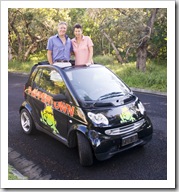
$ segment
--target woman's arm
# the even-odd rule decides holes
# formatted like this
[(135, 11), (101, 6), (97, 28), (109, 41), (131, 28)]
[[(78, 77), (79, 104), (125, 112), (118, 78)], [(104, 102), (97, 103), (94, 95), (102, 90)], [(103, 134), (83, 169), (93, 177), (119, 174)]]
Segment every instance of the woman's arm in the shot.
[(89, 63), (93, 64), (94, 63), (93, 60), (93, 46), (90, 46), (89, 49)]

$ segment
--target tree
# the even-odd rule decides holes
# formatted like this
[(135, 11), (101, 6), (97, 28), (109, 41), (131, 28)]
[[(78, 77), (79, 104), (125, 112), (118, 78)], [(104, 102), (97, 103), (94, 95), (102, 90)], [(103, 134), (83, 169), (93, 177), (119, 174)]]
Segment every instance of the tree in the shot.
[(150, 39), (150, 43), (147, 50), (147, 54), (149, 58), (160, 60), (166, 60), (167, 58), (167, 10), (166, 8), (164, 9), (159, 9), (157, 14), (153, 29), (153, 33)]
[(9, 38), (8, 40), (9, 48), (8, 46), (9, 60), (16, 58), (23, 60), (27, 60), (32, 53), (36, 53), (43, 50), (46, 50), (47, 39), (52, 35), (57, 34), (57, 23), (60, 21), (68, 21), (68, 29), (67, 33), (71, 39), (74, 37), (73, 30), (74, 23), (80, 23), (83, 27), (83, 34), (90, 36), (94, 44), (94, 55), (101, 55), (106, 54), (113, 55), (117, 59), (119, 63), (127, 63), (131, 61), (137, 61), (136, 64), (137, 69), (144, 71), (146, 70), (146, 62), (147, 58), (166, 58), (167, 40), (166, 42), (167, 32), (167, 9), (138, 9), (134, 8), (130, 9), (124, 8), (83, 8), (49, 9), (41, 8), (33, 9), (27, 8), (11, 9), (8, 10), (9, 14), (8, 33)]
[[(55, 33), (59, 20), (68, 20), (68, 14), (69, 10), (67, 9), (42, 9), (44, 8), (37, 9), (21, 8), (19, 9), (10, 9), (8, 10), (9, 14), (9, 46), (10, 44), (13, 49), (13, 54), (14, 54), (16, 58), (26, 61), (31, 53), (33, 53), (38, 50), (42, 49), (41, 44), (44, 50), (45, 48), (48, 37)], [(9, 49), (9, 55), (12, 54), (12, 49)], [(13, 57), (8, 57), (11, 58)]]
[[(153, 53), (152, 48), (156, 53), (149, 56), (153, 57), (157, 57), (159, 52), (161, 52), (161, 45), (164, 51), (166, 50), (166, 42), (160, 40), (161, 34), (165, 34), (161, 36), (167, 37), (164, 31), (166, 31), (166, 21), (164, 24), (160, 22), (161, 19), (165, 21), (166, 17), (166, 13), (164, 10), (162, 15), (160, 12), (160, 20), (158, 18), (158, 31), (155, 30), (155, 39), (153, 36), (154, 23), (156, 19), (156, 15), (159, 9), (128, 9), (116, 8), (112, 9), (90, 9), (89, 16), (93, 18), (93, 20), (97, 21), (100, 29), (100, 31), (103, 35), (108, 41), (113, 49), (117, 58), (120, 63), (128, 62), (130, 56), (134, 59), (136, 54), (136, 68), (141, 71), (145, 71), (146, 69), (147, 52)], [(156, 46), (160, 43), (160, 47)], [(153, 38), (153, 41), (150, 40)], [(105, 16), (108, 15), (108, 17)]]
[(144, 36), (140, 39), (139, 44), (139, 46), (137, 48), (137, 57), (136, 68), (143, 72), (147, 71), (146, 70), (146, 64), (147, 54), (148, 40), (150, 39), (153, 29), (154, 22), (156, 17), (157, 11), (158, 13), (158, 9), (159, 8), (155, 9), (151, 12), (151, 15), (148, 21), (147, 25), (144, 30)]
[[(116, 45), (116, 41), (111, 36), (114, 32), (112, 29), (114, 28), (114, 25), (116, 25), (116, 22), (112, 20), (115, 20), (116, 16), (114, 13), (115, 11), (115, 9), (88, 9), (88, 13), (91, 18), (96, 21), (96, 26), (98, 26), (99, 30), (99, 31), (107, 40), (112, 47), (115, 53), (116, 57), (120, 63), (123, 63), (123, 60), (120, 54), (120, 52), (117, 46)], [(104, 45), (103, 38), (101, 40), (102, 50), (103, 48), (104, 49)], [(109, 49), (108, 48), (110, 54), (111, 51), (109, 47)], [(104, 50), (103, 49), (103, 54), (105, 52)], [(108, 17), (105, 16), (108, 15)]]
[(115, 51), (117, 59), (118, 59), (120, 63), (123, 63), (123, 60), (120, 54), (118, 49), (116, 47), (113, 41), (109, 35), (102, 29), (101, 32), (107, 39), (110, 43)]

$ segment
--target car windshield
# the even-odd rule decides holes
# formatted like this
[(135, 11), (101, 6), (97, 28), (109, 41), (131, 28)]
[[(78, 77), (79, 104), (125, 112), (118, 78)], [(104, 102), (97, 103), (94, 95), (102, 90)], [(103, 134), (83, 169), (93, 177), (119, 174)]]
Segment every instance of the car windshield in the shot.
[(109, 70), (105, 67), (101, 66), (97, 67), (98, 66), (92, 67), (75, 68), (72, 70), (67, 70), (66, 73), (76, 93), (82, 102), (83, 101), (99, 101), (109, 99), (123, 95), (130, 92), (129, 88), (118, 78)]

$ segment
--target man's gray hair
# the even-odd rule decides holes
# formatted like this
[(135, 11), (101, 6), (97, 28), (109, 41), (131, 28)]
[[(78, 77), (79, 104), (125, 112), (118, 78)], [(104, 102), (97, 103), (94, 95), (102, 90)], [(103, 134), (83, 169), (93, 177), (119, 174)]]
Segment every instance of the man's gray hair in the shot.
[(62, 21), (58, 23), (58, 26), (63, 25), (64, 25), (68, 26), (66, 22)]

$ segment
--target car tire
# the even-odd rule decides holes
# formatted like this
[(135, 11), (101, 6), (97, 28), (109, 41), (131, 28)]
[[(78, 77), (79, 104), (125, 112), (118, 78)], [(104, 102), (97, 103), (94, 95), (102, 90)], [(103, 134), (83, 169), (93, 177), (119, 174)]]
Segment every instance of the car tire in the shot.
[(20, 115), (21, 126), (24, 132), (25, 133), (31, 135), (29, 134), (34, 134), (36, 131), (35, 125), (31, 116), (29, 112), (27, 111), (29, 110), (23, 109), (22, 108)]
[(80, 164), (83, 166), (91, 166), (93, 163), (93, 156), (92, 149), (89, 142), (85, 136), (81, 133), (77, 132), (77, 139), (78, 145), (78, 149)]

